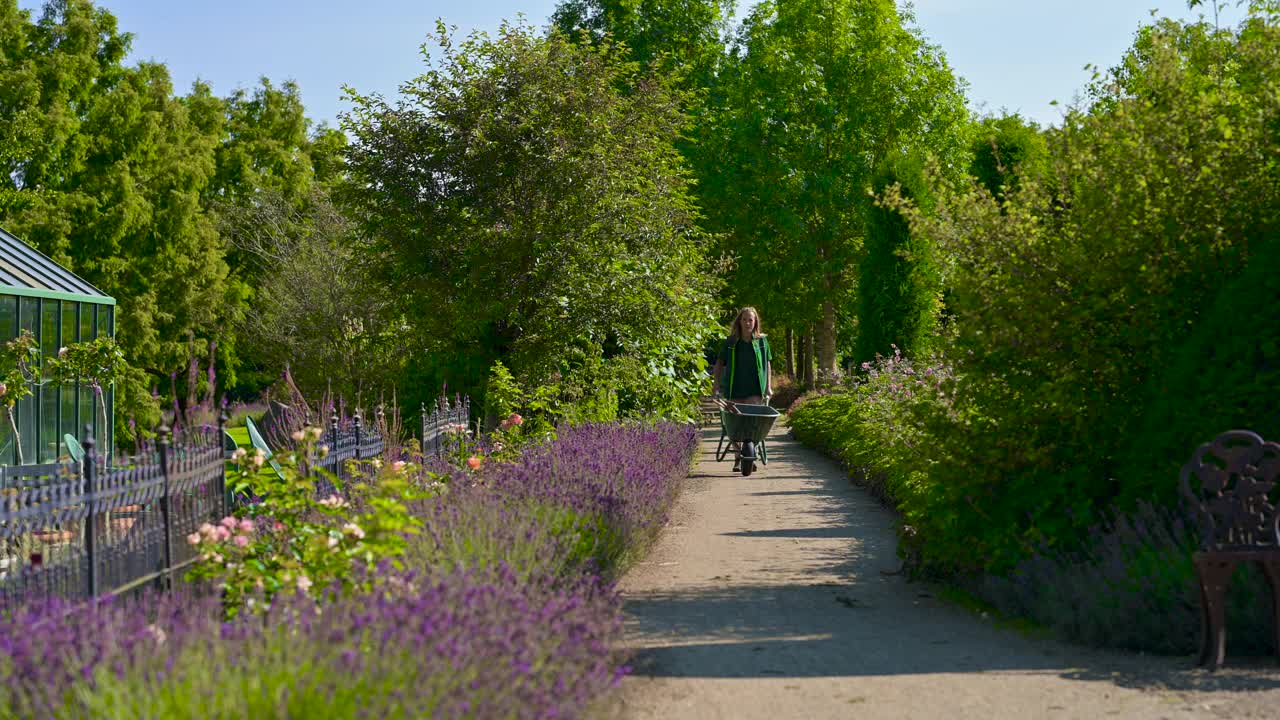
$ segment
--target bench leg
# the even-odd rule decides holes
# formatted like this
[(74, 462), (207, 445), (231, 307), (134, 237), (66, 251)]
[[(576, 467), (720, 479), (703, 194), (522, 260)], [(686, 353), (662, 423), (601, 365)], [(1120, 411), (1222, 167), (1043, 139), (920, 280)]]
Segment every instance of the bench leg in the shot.
[(1236, 561), (1223, 559), (1212, 559), (1197, 557), (1195, 564), (1201, 590), (1202, 620), (1202, 643), (1199, 664), (1215, 670), (1223, 666), (1225, 658), (1225, 610), (1226, 592), (1236, 565)]
[(1278, 658), (1280, 658), (1280, 560), (1266, 560), (1259, 563), (1268, 582), (1272, 594), (1273, 635), (1274, 648)]

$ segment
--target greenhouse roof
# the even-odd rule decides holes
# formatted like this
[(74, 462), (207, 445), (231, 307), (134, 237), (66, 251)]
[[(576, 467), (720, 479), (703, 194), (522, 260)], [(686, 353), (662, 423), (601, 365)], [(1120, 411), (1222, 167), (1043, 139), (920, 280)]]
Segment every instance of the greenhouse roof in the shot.
[(27, 245), (15, 236), (0, 228), (0, 295), (16, 295), (102, 304), (115, 305), (115, 300), (41, 253)]

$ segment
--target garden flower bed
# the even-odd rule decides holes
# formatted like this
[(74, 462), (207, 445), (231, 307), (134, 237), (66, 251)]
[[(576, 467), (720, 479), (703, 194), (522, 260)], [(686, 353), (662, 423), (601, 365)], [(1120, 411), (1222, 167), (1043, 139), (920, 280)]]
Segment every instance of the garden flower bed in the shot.
[(228, 620), (219, 596), (195, 594), (198, 586), (167, 595), (70, 607), (56, 602), (34, 605), (0, 621), (0, 718), (250, 717), (415, 718), (430, 717), (538, 718), (580, 716), (625, 673), (619, 599), (611, 583), (619, 571), (660, 529), (689, 467), (697, 436), (690, 427), (606, 425), (563, 429), (558, 439), (531, 449), (514, 463), (483, 462), (478, 470), (452, 468), (441, 493), (409, 504), (422, 529), (409, 537), (403, 555), (366, 574), (375, 581), (351, 583), (355, 590), (278, 594), (267, 612), (241, 612)]

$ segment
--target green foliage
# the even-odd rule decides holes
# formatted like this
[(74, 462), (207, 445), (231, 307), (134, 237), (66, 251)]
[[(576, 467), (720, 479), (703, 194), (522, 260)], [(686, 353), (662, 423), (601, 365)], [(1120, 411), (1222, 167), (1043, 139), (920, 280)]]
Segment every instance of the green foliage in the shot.
[(1245, 269), (1218, 289), (1216, 296), (1177, 348), (1167, 365), (1158, 368), (1142, 389), (1143, 414), (1126, 441), (1116, 476), (1125, 480), (1120, 496), (1121, 505), (1130, 506), (1141, 499), (1158, 498), (1171, 503), (1171, 485), (1192, 449), (1228, 429), (1253, 429), (1268, 439), (1280, 438), (1280, 405), (1275, 402), (1275, 390), (1280, 387), (1280, 257), (1280, 242), (1272, 237), (1251, 248)]
[(237, 472), (229, 480), (231, 492), (259, 497), (258, 501), (245, 507), (240, 518), (228, 516), (218, 525), (206, 524), (185, 539), (200, 552), (199, 561), (188, 574), (191, 579), (214, 580), (222, 590), (223, 606), (230, 617), (246, 610), (263, 611), (277, 593), (296, 591), (316, 596), (339, 585), (345, 591), (368, 590), (374, 576), (356, 571), (362, 568), (372, 568), (385, 561), (399, 568), (410, 536), (418, 531), (422, 521), (411, 513), (407, 504), (422, 495), (407, 478), (415, 469), (401, 461), (382, 467), (375, 478), (355, 476), (349, 489), (359, 511), (339, 495), (317, 500), (315, 473), (340, 487), (337, 478), (307, 465), (307, 458), (324, 457), (328, 448), (317, 444), (322, 430), (312, 427), (294, 434), (298, 447), (280, 458), (281, 474), (263, 471), (265, 457), (259, 449), (250, 456), (242, 449), (236, 451)]
[(1007, 192), (1016, 192), (1022, 177), (1042, 179), (1048, 167), (1048, 145), (1044, 135), (1034, 122), (1025, 120), (1016, 114), (985, 118), (976, 125), (971, 143), (972, 160), (968, 171), (994, 198), (1003, 198)]
[(490, 417), (504, 418), (522, 408), (524, 394), (515, 378), (501, 362), (496, 362), (491, 369), (489, 381), (485, 389), (486, 415)]
[(22, 329), (17, 337), (4, 343), (4, 354), (0, 356), (0, 382), (3, 386), (0, 390), (0, 403), (11, 409), (22, 399), (32, 394), (32, 384), (39, 380), (40, 348), (33, 334), (28, 329)]
[(275, 369), (288, 367), (293, 380), (305, 395), (316, 397), (328, 392), (348, 399), (369, 398), (396, 381), (405, 362), (403, 325), (388, 313), (390, 292), (369, 281), (358, 263), (356, 228), (331, 202), (327, 194), (319, 189), (293, 199), (281, 191), (263, 190), (256, 193), (252, 202), (219, 206), (220, 229), (245, 266), (253, 268), (254, 294), (238, 326), (237, 351), (252, 357), (257, 366)]
[(799, 1), (758, 4), (746, 19), (706, 120), (716, 127), (701, 155), (700, 178), (711, 228), (723, 237), (722, 251), (735, 259), (729, 285), (732, 303), (765, 308), (770, 323), (802, 328), (822, 318), (826, 327), (819, 335), (819, 353), (834, 363), (834, 318), (855, 315), (855, 269), (862, 250), (874, 172), (892, 155), (907, 151), (938, 158), (945, 167), (959, 167), (967, 115), (961, 88), (940, 50), (907, 27), (911, 16), (890, 0)]
[[(865, 253), (859, 267), (858, 290), (859, 299), (858, 330), (854, 361), (859, 364), (900, 351), (909, 357), (915, 357), (926, 352), (936, 333), (941, 301), (941, 285), (937, 265), (927, 239), (918, 233), (912, 233), (907, 221), (897, 209), (879, 203), (869, 211)], [(874, 187), (878, 195), (895, 186), (900, 194), (925, 212), (932, 203), (924, 180), (923, 168), (917, 158), (894, 158), (887, 161), (875, 179)]]
[(16, 422), (14, 410), (19, 401), (33, 394), (33, 386), (39, 379), (37, 369), (40, 362), (40, 348), (34, 336), (29, 330), (22, 329), (17, 337), (4, 343), (4, 354), (0, 356), (0, 402), (4, 405), (17, 452), (18, 465), (24, 464), (24, 459), (20, 434)]
[(863, 373), (831, 392), (803, 397), (790, 409), (789, 422), (798, 440), (822, 448), (840, 460), (874, 495), (898, 508), (905, 518), (900, 552), (915, 562), (919, 553), (918, 538), (928, 536), (938, 523), (945, 523), (946, 508), (937, 502), (937, 496), (928, 479), (936, 469), (931, 440), (919, 419), (932, 414), (949, 415), (952, 411), (951, 384), (954, 380), (948, 368), (938, 362), (916, 363), (898, 353), (863, 364)]
[(75, 343), (59, 349), (57, 355), (49, 360), (46, 366), (46, 373), (52, 381), (62, 384), (83, 383), (94, 391), (94, 402), (101, 415), (101, 428), (108, 428), (104, 395), (104, 390), (127, 378), (128, 366), (122, 352), (114, 337), (104, 336), (90, 341)]
[[(1069, 552), (1118, 500), (1124, 509), (1140, 499), (1168, 507), (1177, 501), (1175, 465), (1184, 461), (1197, 444), (1239, 422), (1262, 423), (1252, 428), (1271, 435), (1275, 412), (1250, 401), (1237, 413), (1226, 404), (1269, 386), (1277, 325), (1244, 312), (1273, 294), (1263, 277), (1276, 263), (1269, 245), (1280, 230), (1280, 150), (1274, 141), (1280, 118), (1280, 25), (1256, 14), (1235, 31), (1162, 20), (1143, 30), (1122, 64), (1095, 84), (1092, 105), (1069, 113), (1063, 128), (1049, 133), (1050, 160), (1044, 180), (1024, 176), (998, 201), (978, 182), (945, 185), (934, 213), (921, 213), (896, 203), (940, 252), (957, 334), (945, 350), (956, 371), (955, 402), (948, 414), (921, 417), (934, 449), (927, 490), (936, 515), (920, 528), (924, 560), (943, 570), (1008, 570), (1035, 549)], [(1230, 359), (1207, 351), (1220, 342), (1224, 325), (1242, 332)]]
[(551, 24), (570, 38), (585, 32), (590, 40), (597, 43), (607, 38), (626, 45), (632, 58), (645, 66), (655, 65), (664, 74), (680, 74), (686, 87), (707, 88), (713, 83), (716, 69), (724, 54), (724, 37), (727, 22), (733, 11), (733, 0), (565, 0), (558, 6), (551, 19)]
[[(496, 38), (476, 35), (456, 45), (443, 30), (437, 40), (439, 56), (426, 73), (404, 86), (405, 97), (392, 106), (380, 98), (352, 95), (356, 107), (344, 124), (354, 140), (347, 153), (351, 181), (345, 189), (370, 244), (366, 256), (378, 281), (399, 289), (399, 314), (408, 320), (418, 350), (472, 369), (501, 361), (526, 388), (555, 384), (583, 347), (612, 348), (610, 359), (626, 356), (648, 360), (661, 351), (679, 373), (687, 371), (682, 359), (698, 355), (711, 318), (713, 284), (707, 276), (685, 170), (673, 144), (684, 127), (681, 96), (663, 77), (641, 74), (612, 41), (578, 46), (555, 32), (544, 39), (523, 26), (505, 26)], [(664, 365), (655, 362), (647, 383), (669, 382)], [(475, 390), (449, 378), (451, 388)]]
[(206, 84), (197, 82), (186, 97), (175, 95), (166, 66), (152, 62), (125, 65), (132, 37), (121, 31), (113, 14), (86, 0), (55, 0), (35, 20), (13, 0), (0, 1), (0, 112), (6, 119), (0, 134), (0, 224), (118, 300), (117, 337), (131, 368), (116, 387), (117, 429), (127, 436), (130, 416), (145, 428), (159, 417), (151, 386), (186, 368), (189, 348), (219, 342), (223, 383), (234, 385), (245, 354), (236, 342), (244, 309), (256, 286), (254, 271), (221, 237), (212, 209), (256, 198), (258, 191), (271, 190), (302, 200), (316, 181), (330, 182), (340, 171), (341, 135), (323, 128), (310, 138), (297, 87), (290, 83), (278, 87), (265, 80), (251, 92), (238, 91), (225, 100), (214, 96)]

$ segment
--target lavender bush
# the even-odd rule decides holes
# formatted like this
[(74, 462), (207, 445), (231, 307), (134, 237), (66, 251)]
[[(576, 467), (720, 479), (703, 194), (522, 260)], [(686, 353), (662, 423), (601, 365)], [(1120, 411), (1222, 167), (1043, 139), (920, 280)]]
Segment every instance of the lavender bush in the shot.
[[(1098, 646), (1176, 654), (1196, 652), (1200, 628), (1198, 590), (1191, 558), (1198, 545), (1195, 528), (1184, 519), (1184, 513), (1143, 504), (1133, 515), (1120, 517), (1091, 531), (1086, 548), (1073, 552), (1040, 552), (1023, 561), (1005, 576), (985, 576), (970, 588), (1004, 613), (1032, 619), (1071, 640)], [(1266, 583), (1251, 566), (1238, 570), (1228, 597), (1228, 628), (1234, 653), (1269, 652), (1271, 635)]]
[(444, 494), (413, 503), (424, 530), (410, 538), (403, 571), (384, 564), (373, 576), (377, 581), (338, 585), (318, 598), (281, 593), (263, 614), (245, 613), (226, 621), (220, 596), (198, 597), (187, 593), (69, 607), (55, 602), (37, 603), (0, 622), (0, 718), (271, 717), (387, 718), (454, 717), (521, 718), (578, 717), (622, 675), (620, 603), (611, 581), (624, 561), (653, 537), (664, 521), (696, 448), (696, 431), (676, 425), (572, 427), (515, 463), (484, 462), (479, 469), (452, 468)]
[(678, 491), (678, 481), (687, 475), (698, 437), (694, 426), (665, 424), (652, 427), (636, 424), (599, 424), (563, 428), (555, 441), (530, 449), (519, 463), (488, 466), (482, 477), (494, 493), (504, 498), (537, 504), (546, 503), (572, 510), (579, 518), (599, 518), (617, 537), (614, 554), (601, 558), (608, 568), (624, 565), (630, 553), (644, 549), (665, 523)]
[[(4, 625), (4, 687), (0, 691), (0, 714), (16, 718), (260, 717), (401, 718), (440, 717), (535, 718), (574, 717), (621, 676), (617, 646), (621, 631), (616, 600), (608, 589), (585, 577), (570, 589), (523, 583), (513, 574), (492, 573), (482, 579), (463, 573), (395, 577), (378, 593), (340, 598), (320, 606), (302, 595), (275, 604), (267, 617), (247, 616), (220, 624), (217, 601), (158, 597), (142, 604), (87, 606), (69, 612), (55, 604), (29, 610)], [(22, 632), (33, 623), (49, 632)]]

